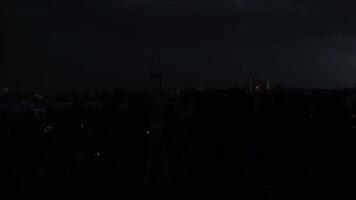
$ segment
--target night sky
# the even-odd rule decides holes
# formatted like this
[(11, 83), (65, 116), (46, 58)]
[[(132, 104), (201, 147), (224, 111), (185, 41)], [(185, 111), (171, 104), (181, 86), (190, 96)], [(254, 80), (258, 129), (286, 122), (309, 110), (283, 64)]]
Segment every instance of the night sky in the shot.
[(163, 67), (165, 87), (210, 87), (225, 88), (235, 86), (252, 76), (268, 79), (275, 84), (294, 87), (314, 87), (329, 88), (353, 86), (356, 82), (356, 38), (354, 34), (356, 27), (356, 17), (355, 6), (350, 1), (306, 0), (159, 0), (30, 0), (6, 0), (1, 3), (2, 27), (2, 51), (0, 85), (18, 89), (34, 89), (38, 88), (51, 89), (119, 88), (146, 88), (149, 78), (149, 68), (154, 54)]

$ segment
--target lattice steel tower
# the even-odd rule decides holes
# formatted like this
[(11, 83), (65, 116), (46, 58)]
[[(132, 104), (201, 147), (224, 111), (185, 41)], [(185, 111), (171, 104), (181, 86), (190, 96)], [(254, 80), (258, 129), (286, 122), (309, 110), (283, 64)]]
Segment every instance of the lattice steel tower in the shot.
[(151, 109), (150, 124), (150, 128), (146, 133), (149, 138), (148, 141), (148, 153), (146, 167), (146, 172), (145, 183), (148, 185), (159, 185), (164, 184), (168, 182), (170, 177), (170, 173), (168, 163), (167, 153), (166, 149), (164, 136), (163, 131), (163, 108), (164, 104), (163, 99), (162, 76), (162, 67), (160, 63), (156, 61), (156, 57), (155, 56), (150, 67), (150, 101)]

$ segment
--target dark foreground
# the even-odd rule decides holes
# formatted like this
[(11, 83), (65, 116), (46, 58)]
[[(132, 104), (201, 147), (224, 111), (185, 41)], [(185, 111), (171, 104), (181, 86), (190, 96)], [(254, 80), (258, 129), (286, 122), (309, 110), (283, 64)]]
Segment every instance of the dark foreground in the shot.
[(232, 192), (234, 196), (246, 198), (263, 197), (298, 199), (306, 197), (346, 197), (353, 193), (356, 183), (356, 162), (355, 158), (356, 120), (353, 97), (354, 90), (286, 90), (278, 89), (252, 94), (242, 90), (188, 90), (163, 96), (164, 105), (161, 111), (163, 116), (162, 133), (165, 142), (169, 171), (169, 177), (156, 186), (146, 184), (148, 150), (151, 115), (150, 98), (147, 93), (120, 91), (80, 95), (75, 93), (47, 96), (40, 99), (31, 95), (7, 94), (1, 96), (1, 186), (2, 194), (14, 198), (23, 199), (31, 197), (42, 199), (118, 199), (128, 195), (132, 197), (142, 196), (153, 197), (159, 196), (169, 199), (187, 198), (192, 195), (217, 198), (229, 197)]

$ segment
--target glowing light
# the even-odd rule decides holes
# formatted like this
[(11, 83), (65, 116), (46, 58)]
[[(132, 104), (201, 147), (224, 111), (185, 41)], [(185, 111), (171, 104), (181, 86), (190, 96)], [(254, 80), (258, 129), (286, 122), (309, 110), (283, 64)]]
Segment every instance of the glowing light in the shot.
[(45, 126), (43, 130), (44, 133), (47, 133), (55, 129), (54, 128), (54, 127), (49, 125), (47, 126)]
[(150, 131), (146, 131), (146, 134), (149, 135), (150, 133)]
[(100, 153), (95, 153), (94, 155), (98, 157), (100, 156)]

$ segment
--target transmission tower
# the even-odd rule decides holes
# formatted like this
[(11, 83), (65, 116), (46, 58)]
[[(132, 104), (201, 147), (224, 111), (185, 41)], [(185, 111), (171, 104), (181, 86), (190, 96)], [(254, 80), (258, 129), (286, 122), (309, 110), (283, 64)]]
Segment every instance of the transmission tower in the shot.
[(167, 154), (163, 132), (163, 100), (162, 77), (162, 67), (160, 63), (155, 63), (155, 56), (150, 67), (150, 101), (151, 108), (150, 125), (150, 129), (146, 133), (149, 138), (148, 141), (148, 153), (146, 167), (146, 172), (145, 183), (148, 185), (161, 185), (166, 184), (170, 177), (170, 171), (169, 171)]

